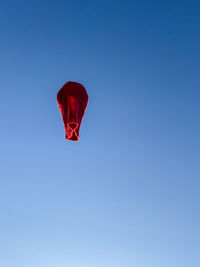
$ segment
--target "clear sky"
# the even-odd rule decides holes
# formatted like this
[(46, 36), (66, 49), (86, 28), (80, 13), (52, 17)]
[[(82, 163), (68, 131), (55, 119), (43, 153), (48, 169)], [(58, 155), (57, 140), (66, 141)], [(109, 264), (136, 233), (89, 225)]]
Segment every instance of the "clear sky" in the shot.
[[(159, 1), (139, 0), (126, 1), (94, 0), (48, 0), (0, 0), (0, 7), (0, 172), (0, 266), (5, 267), (200, 267), (200, 261), (200, 63), (200, 2), (193, 0), (188, 1), (178, 0)], [(56, 101), (57, 92), (65, 82), (70, 80), (80, 82), (86, 87), (89, 97), (89, 102), (80, 132), (80, 142), (66, 141), (61, 116)]]

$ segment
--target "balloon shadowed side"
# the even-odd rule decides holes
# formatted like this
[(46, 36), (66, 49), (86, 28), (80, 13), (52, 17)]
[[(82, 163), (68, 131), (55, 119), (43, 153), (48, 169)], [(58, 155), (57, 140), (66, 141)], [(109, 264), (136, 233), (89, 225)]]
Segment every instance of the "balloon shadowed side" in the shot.
[(62, 116), (65, 129), (66, 138), (67, 140), (78, 141), (79, 139), (79, 133), (82, 120), (88, 103), (88, 95), (85, 88), (82, 84), (75, 82), (70, 81), (64, 84), (64, 85), (59, 91), (57, 95), (57, 102)]

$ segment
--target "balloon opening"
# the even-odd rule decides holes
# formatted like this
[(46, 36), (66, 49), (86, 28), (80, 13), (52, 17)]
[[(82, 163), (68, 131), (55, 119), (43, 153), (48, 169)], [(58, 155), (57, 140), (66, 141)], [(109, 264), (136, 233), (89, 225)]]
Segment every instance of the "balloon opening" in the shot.
[(79, 140), (79, 136), (78, 129), (79, 124), (75, 122), (70, 122), (69, 124), (68, 122), (66, 129), (65, 128), (66, 134), (66, 139), (68, 140), (77, 141)]

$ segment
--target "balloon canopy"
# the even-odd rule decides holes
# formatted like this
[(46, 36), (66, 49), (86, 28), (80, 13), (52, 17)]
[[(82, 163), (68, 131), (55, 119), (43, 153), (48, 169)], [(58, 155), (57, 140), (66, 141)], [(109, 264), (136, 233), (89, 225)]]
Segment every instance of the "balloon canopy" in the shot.
[(67, 140), (78, 141), (79, 139), (79, 132), (82, 120), (87, 106), (88, 100), (88, 95), (85, 88), (82, 84), (75, 82), (70, 81), (64, 84), (64, 85), (59, 91), (57, 95), (57, 102), (62, 116), (65, 129), (66, 138)]

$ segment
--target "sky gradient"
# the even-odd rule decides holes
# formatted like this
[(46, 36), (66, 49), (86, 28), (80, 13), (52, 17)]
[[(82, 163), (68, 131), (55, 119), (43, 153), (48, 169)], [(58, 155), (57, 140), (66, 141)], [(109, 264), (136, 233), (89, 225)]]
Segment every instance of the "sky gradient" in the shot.
[[(131, 1), (90, 0), (64, 1), (24, 1), (0, 0), (0, 119), (1, 123), (0, 154), (0, 266), (9, 267), (200, 267), (200, 140), (200, 102), (200, 3), (196, 1), (149, 1), (145, 0)], [(86, 87), (89, 97), (89, 103), (81, 126), (79, 142), (66, 141), (62, 120), (56, 101), (57, 92), (68, 80), (82, 83)]]

